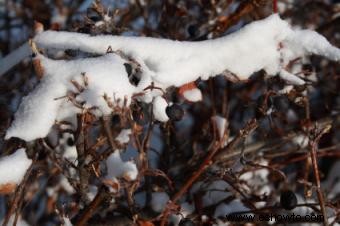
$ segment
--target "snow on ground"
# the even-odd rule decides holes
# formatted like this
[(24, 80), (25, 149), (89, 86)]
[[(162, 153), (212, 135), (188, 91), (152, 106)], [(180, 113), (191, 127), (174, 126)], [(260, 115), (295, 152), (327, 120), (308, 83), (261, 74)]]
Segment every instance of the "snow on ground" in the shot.
[[(249, 191), (251, 187), (256, 190), (256, 195), (263, 196), (261, 195), (269, 194), (272, 192), (273, 188), (272, 186), (268, 185), (268, 178), (270, 171), (266, 168), (262, 168), (255, 170), (246, 172), (240, 175), (239, 180), (243, 182), (242, 186), (244, 189)], [(260, 160), (260, 165), (267, 166), (268, 166), (268, 161), (264, 159)], [(263, 204), (264, 203), (260, 202), (256, 204), (263, 205)]]
[[(62, 60), (53, 60), (39, 54), (36, 59), (40, 60), (44, 71), (44, 75), (38, 86), (26, 97), (22, 101), (15, 115), (15, 119), (6, 134), (6, 139), (17, 137), (28, 141), (47, 136), (55, 120), (74, 119), (77, 107), (63, 108), (71, 99), (66, 97), (60, 98), (71, 92), (79, 92), (70, 81), (74, 80), (84, 85), (82, 73), (85, 73), (88, 80), (88, 86), (75, 96), (75, 100), (86, 109), (91, 109), (98, 116), (110, 114), (114, 108), (110, 105), (122, 106), (126, 97), (128, 105), (134, 93), (139, 95), (139, 100), (149, 103), (156, 97), (164, 94), (157, 89), (144, 89), (153, 85), (164, 90), (171, 86), (181, 86), (200, 78), (204, 80), (221, 73), (227, 70), (242, 79), (248, 79), (253, 73), (263, 69), (270, 75), (279, 75), (290, 83), (297, 85), (305, 84), (302, 79), (285, 70), (285, 66), (293, 59), (313, 54), (321, 55), (331, 60), (340, 61), (340, 50), (329, 43), (324, 37), (313, 31), (307, 30), (293, 30), (288, 23), (275, 14), (263, 20), (254, 22), (234, 33), (218, 39), (195, 42), (180, 41), (143, 37), (130, 37), (102, 35), (98, 36), (68, 32), (47, 31), (39, 33), (34, 39), (39, 48), (63, 50), (74, 49), (103, 56), (66, 61)], [(135, 84), (130, 83), (126, 66), (130, 61), (116, 51), (119, 51), (138, 62), (140, 66), (140, 80)], [(155, 99), (156, 104), (155, 112), (159, 121), (166, 121), (164, 100)], [(188, 95), (189, 99), (200, 100), (199, 96), (197, 92)], [(115, 53), (106, 53), (110, 46)], [(4, 62), (10, 59), (4, 58)]]
[(108, 98), (116, 105), (123, 105), (124, 98), (131, 96), (133, 92), (137, 90), (134, 86), (130, 84), (123, 64), (127, 62), (115, 54), (108, 54), (100, 57), (70, 61), (54, 61), (39, 55), (46, 74), (38, 85), (28, 96), (24, 97), (15, 115), (15, 120), (11, 126), (7, 131), (6, 137), (7, 139), (14, 136), (29, 141), (42, 137), (44, 137), (48, 134), (58, 115), (61, 110), (65, 118), (57, 117), (61, 120), (71, 117), (75, 117), (76, 112), (74, 108), (62, 109), (62, 105), (70, 101), (67, 95), (67, 91), (78, 92), (70, 80), (76, 81), (81, 85), (84, 83), (82, 73), (86, 71), (86, 76), (89, 82), (88, 86), (83, 92), (78, 95), (76, 101), (80, 103), (85, 101), (84, 106), (88, 108), (97, 107), (100, 112), (104, 114), (109, 114), (112, 110), (104, 99), (104, 94), (107, 94)]
[(212, 117), (212, 119), (214, 122), (217, 128), (218, 134), (219, 134), (219, 138), (222, 139), (228, 126), (227, 121), (227, 119), (221, 116), (217, 115), (216, 115)]
[(78, 154), (74, 139), (74, 135), (70, 133), (63, 133), (60, 139), (59, 140), (59, 144), (56, 148), (56, 151), (69, 161), (76, 165), (78, 164), (77, 160)]
[(22, 180), (27, 170), (30, 166), (32, 162), (32, 160), (28, 159), (24, 148), (21, 148), (12, 154), (1, 158), (0, 161), (0, 185), (11, 184), (19, 184)]

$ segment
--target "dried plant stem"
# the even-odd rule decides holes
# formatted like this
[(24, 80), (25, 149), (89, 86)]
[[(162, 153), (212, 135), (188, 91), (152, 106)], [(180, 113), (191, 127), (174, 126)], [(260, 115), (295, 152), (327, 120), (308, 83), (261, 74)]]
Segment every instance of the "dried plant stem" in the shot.
[(79, 176), (79, 183), (80, 195), (82, 200), (86, 200), (87, 198), (87, 192), (89, 175), (86, 169), (86, 165), (85, 161), (86, 157), (86, 151), (85, 142), (86, 138), (85, 136), (84, 119), (85, 115), (80, 113), (77, 117), (78, 125), (77, 131), (75, 136), (77, 141), (76, 147), (77, 147), (78, 162), (78, 166), (77, 168)]
[(105, 134), (108, 140), (110, 146), (113, 152), (116, 148), (117, 148), (115, 143), (114, 140), (109, 124), (108, 118), (106, 117), (102, 117), (101, 120), (103, 128), (104, 128)]
[(323, 194), (321, 189), (320, 178), (318, 169), (316, 153), (317, 148), (315, 144), (314, 143), (311, 149), (311, 154), (313, 169), (315, 177), (316, 184), (317, 190), (317, 195), (320, 203), (320, 207), (323, 215), (324, 217), (324, 225), (326, 226), (328, 225), (327, 214), (325, 207), (324, 199)]
[(323, 222), (325, 226), (326, 226), (330, 225), (328, 223), (327, 215), (324, 198), (321, 187), (319, 169), (318, 170), (317, 157), (317, 153), (319, 140), (321, 139), (322, 135), (326, 133), (330, 130), (331, 126), (326, 126), (316, 137), (315, 139), (310, 142), (310, 151), (312, 163), (315, 179), (317, 194), (321, 210), (321, 211), (323, 215), (324, 222)]

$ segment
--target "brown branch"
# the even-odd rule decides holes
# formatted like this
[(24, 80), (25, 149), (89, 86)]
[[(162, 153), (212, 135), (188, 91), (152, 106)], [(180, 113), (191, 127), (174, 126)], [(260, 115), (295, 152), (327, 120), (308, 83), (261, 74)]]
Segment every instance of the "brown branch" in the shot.
[(116, 148), (117, 150), (117, 146), (115, 142), (114, 141), (113, 135), (112, 134), (111, 129), (109, 125), (109, 122), (107, 117), (102, 117), (101, 120), (103, 128), (104, 128), (105, 134), (108, 140), (110, 146), (113, 152)]
[(247, 0), (249, 1), (245, 1), (241, 2), (236, 11), (229, 16), (225, 17), (220, 17), (218, 22), (216, 26), (212, 29), (214, 30), (221, 31), (225, 31), (233, 25), (237, 23), (243, 17), (251, 13), (256, 9), (260, 7), (262, 7), (268, 4), (268, 0)]
[(320, 180), (320, 176), (317, 161), (317, 155), (318, 145), (319, 141), (324, 134), (329, 132), (330, 128), (331, 130), (331, 125), (329, 125), (324, 128), (323, 128), (321, 132), (319, 132), (315, 138), (315, 139), (310, 141), (310, 151), (312, 163), (315, 179), (316, 187), (317, 191), (317, 195), (318, 197), (321, 210), (322, 213), (324, 217), (324, 222), (323, 222), (325, 226), (326, 226), (330, 225), (328, 224), (327, 213), (325, 205), (324, 197), (322, 192)]
[(95, 197), (92, 201), (84, 211), (83, 214), (80, 215), (79, 220), (75, 225), (76, 226), (82, 226), (86, 225), (87, 221), (92, 217), (97, 208), (104, 199), (105, 199), (106, 195), (105, 188), (103, 187), (101, 187), (98, 191)]
[(202, 174), (206, 169), (214, 163), (216, 162), (216, 154), (219, 152), (223, 151), (232, 150), (237, 144), (251, 133), (256, 127), (257, 129), (258, 124), (256, 120), (252, 120), (246, 125), (244, 129), (240, 130), (238, 135), (224, 148), (220, 148), (224, 144), (225, 140), (220, 140), (222, 141), (216, 142), (216, 141), (211, 144), (211, 147), (208, 155), (204, 160), (197, 171), (192, 175), (182, 187), (173, 197), (164, 210), (162, 215), (161, 226), (164, 226), (166, 222), (168, 216), (170, 212), (170, 208), (169, 207), (177, 202), (187, 191), (192, 185)]
[(273, 6), (273, 13), (278, 13), (278, 4), (277, 0), (273, 0), (273, 4), (272, 2)]

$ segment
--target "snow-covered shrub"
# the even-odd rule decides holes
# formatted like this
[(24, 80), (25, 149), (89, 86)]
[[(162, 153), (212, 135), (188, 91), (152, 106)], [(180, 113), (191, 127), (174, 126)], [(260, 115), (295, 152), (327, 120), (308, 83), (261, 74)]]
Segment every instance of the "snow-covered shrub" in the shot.
[[(16, 194), (10, 206), (18, 206), (27, 222), (35, 224), (94, 225), (104, 223), (117, 225), (121, 222), (142, 225), (178, 225), (203, 222), (209, 225), (226, 225), (224, 215), (240, 212), (252, 214), (263, 211), (280, 209), (280, 192), (289, 189), (301, 194), (304, 189), (306, 199), (315, 201), (322, 214), (327, 214), (330, 219), (336, 219), (333, 209), (324, 207), (339, 195), (337, 176), (327, 175), (328, 180), (321, 183), (333, 193), (322, 198), (320, 188), (315, 194), (308, 172), (319, 168), (315, 161), (310, 161), (309, 150), (317, 157), (332, 155), (340, 140), (336, 128), (325, 141), (320, 139), (331, 127), (339, 127), (339, 102), (337, 78), (340, 58), (338, 32), (333, 27), (338, 15), (327, 21), (307, 21), (314, 24), (303, 24), (303, 19), (297, 17), (291, 5), (304, 3), (310, 8), (308, 1), (279, 3), (279, 13), (267, 13), (272, 1), (212, 1), (196, 3), (189, 1), (162, 4), (145, 1), (123, 1), (114, 5), (117, 11), (109, 10), (96, 0), (87, 11), (86, 19), (71, 27), (69, 21), (76, 20), (64, 4), (52, 10), (50, 19), (51, 29), (44, 30), (42, 23), (36, 23), (33, 37), (2, 59), (0, 73), (10, 85), (9, 75), (20, 81), (24, 70), (10, 71), (12, 67), (31, 58), (36, 76), (25, 75), (32, 87), (22, 86), (11, 96), (4, 98), (13, 114), (13, 120), (6, 119), (3, 146), (6, 154), (0, 161), (0, 192), (4, 194)], [(9, 207), (4, 221), (13, 221), (12, 214), (20, 214)], [(23, 201), (32, 209), (38, 207), (33, 218), (24, 207)], [(246, 19), (260, 12), (258, 20)], [(13, 8), (27, 7), (34, 12), (29, 6), (12, 4)], [(326, 9), (332, 8), (336, 4), (324, 3)], [(89, 7), (85, 0), (78, 10)], [(170, 14), (184, 17), (180, 22)], [(299, 163), (305, 163), (302, 174)], [(207, 20), (199, 20), (204, 14)], [(316, 156), (317, 147), (321, 152)]]

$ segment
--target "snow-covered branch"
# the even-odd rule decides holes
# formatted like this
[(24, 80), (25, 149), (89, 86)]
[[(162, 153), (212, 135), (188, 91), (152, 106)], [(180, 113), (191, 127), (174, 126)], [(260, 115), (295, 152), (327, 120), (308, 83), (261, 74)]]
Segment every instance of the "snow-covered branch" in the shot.
[(27, 170), (30, 166), (32, 162), (32, 160), (28, 159), (26, 154), (25, 149), (21, 148), (12, 154), (1, 158), (0, 161), (0, 193), (8, 193), (13, 192), (17, 184), (18, 186), (22, 180)]
[[(95, 58), (86, 58), (67, 61), (63, 60), (52, 60), (40, 54), (37, 56), (44, 70), (44, 77), (34, 91), (24, 98), (15, 116), (15, 120), (7, 131), (6, 138), (18, 137), (27, 141), (33, 140), (47, 135), (55, 121), (67, 119), (74, 121), (75, 114), (82, 111), (66, 98), (60, 98), (67, 96), (71, 92), (76, 94), (73, 99), (87, 109), (95, 109), (95, 114), (99, 115), (108, 114), (113, 111), (113, 106), (122, 106), (126, 98), (128, 105), (134, 94), (139, 94), (139, 100), (149, 103), (157, 96), (162, 96), (163, 92), (158, 89), (145, 89), (153, 85), (164, 90), (172, 85), (178, 87), (200, 78), (204, 80), (227, 71), (233, 73), (240, 79), (247, 79), (255, 72), (262, 70), (266, 71), (268, 75), (279, 75), (290, 83), (300, 85), (305, 84), (304, 80), (289, 72), (286, 68), (289, 62), (297, 58), (315, 54), (320, 55), (335, 61), (340, 61), (340, 50), (332, 45), (322, 36), (314, 31), (304, 30), (295, 30), (285, 21), (276, 14), (263, 20), (251, 23), (235, 33), (217, 39), (198, 42), (183, 42), (161, 39), (142, 37), (100, 36), (90, 36), (85, 34), (66, 32), (48, 31), (37, 34), (34, 40), (38, 47), (47, 50), (53, 49), (62, 50), (71, 49), (103, 55)], [(166, 121), (165, 113), (166, 105), (163, 100), (155, 99), (155, 112), (160, 121)], [(86, 86), (81, 92), (69, 81), (75, 81)], [(138, 73), (133, 74), (127, 67), (132, 68), (132, 60), (138, 67)], [(130, 76), (135, 76), (137, 81), (131, 84)], [(88, 81), (88, 85), (83, 84), (84, 73)], [(112, 106), (108, 105), (108, 100), (112, 101)], [(108, 49), (112, 48), (113, 52), (108, 53)]]

